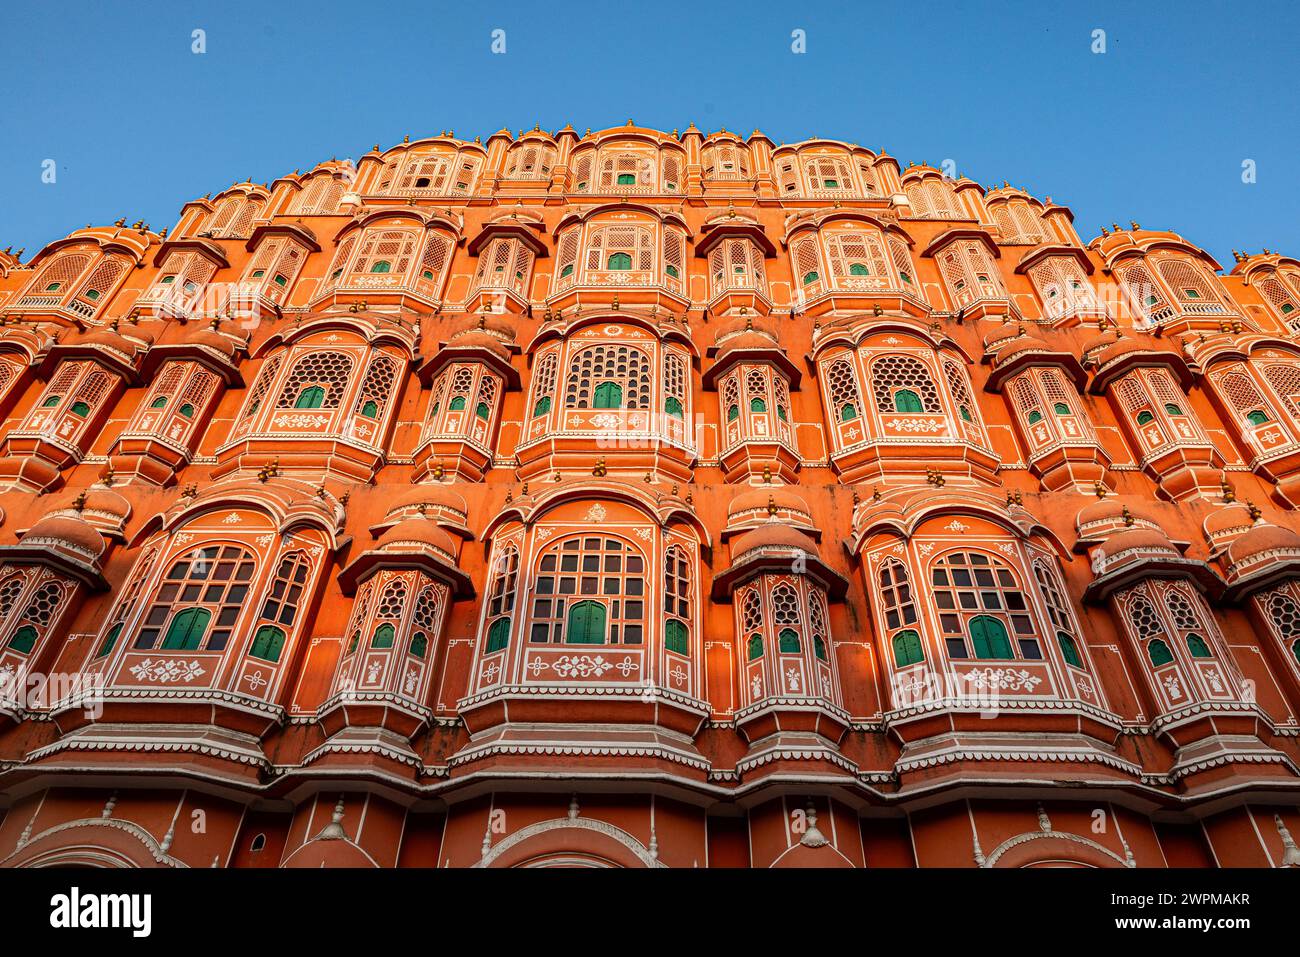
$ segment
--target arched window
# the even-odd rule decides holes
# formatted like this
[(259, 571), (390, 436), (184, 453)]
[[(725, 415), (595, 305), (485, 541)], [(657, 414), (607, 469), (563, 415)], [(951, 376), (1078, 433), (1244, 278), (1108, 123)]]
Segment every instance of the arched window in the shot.
[(848, 358), (840, 358), (831, 363), (826, 369), (826, 376), (829, 387), (832, 409), (840, 421), (852, 421), (859, 416), (860, 402), (856, 373)]
[(1193, 633), (1186, 636), (1186, 643), (1192, 657), (1197, 658), (1205, 658), (1214, 657), (1205, 641), (1202, 637)]
[[(982, 552), (961, 551), (948, 554), (934, 562), (931, 573), (934, 599), (949, 656), (953, 658), (1009, 658), (1042, 659), (1042, 652), (1030, 607), (1010, 567), (998, 559)], [(1010, 634), (1015, 634), (1016, 645), (1013, 649)]]
[(903, 355), (886, 355), (875, 358), (870, 367), (870, 379), (873, 395), (877, 408), (881, 413), (908, 412), (936, 413), (942, 411), (938, 390), (925, 364), (913, 356)]
[(329, 351), (313, 351), (301, 356), (295, 363), (286, 379), (277, 403), (277, 408), (338, 408), (346, 390), (353, 366), (353, 359), (345, 353)]
[(393, 646), (395, 634), (395, 629), (393, 625), (389, 623), (383, 623), (376, 628), (371, 640), (371, 647), (379, 649), (391, 648)]
[(280, 657), (286, 637), (285, 633), (281, 628), (270, 625), (263, 625), (257, 630), (249, 653), (253, 657), (272, 662), (277, 662)]
[(759, 659), (763, 656), (764, 648), (763, 638), (760, 632), (750, 635), (747, 641), (747, 660), (752, 661)]
[[(650, 409), (652, 364), (649, 355), (637, 348), (625, 345), (603, 344), (584, 349), (573, 356), (566, 386), (565, 405), (571, 409), (600, 408), (625, 408), (631, 410)], [(606, 384), (614, 387), (601, 390), (601, 386)]]
[(647, 609), (645, 599), (645, 559), (631, 546), (613, 537), (577, 536), (552, 544), (539, 560), (531, 610), (529, 640), (533, 642), (566, 643), (592, 643), (599, 632), (599, 641), (614, 644), (639, 644), (643, 642)]
[(685, 550), (679, 546), (672, 546), (665, 552), (664, 567), (664, 613), (667, 618), (665, 629), (665, 646), (667, 650), (684, 655), (689, 655), (689, 624), (691, 617), (690, 568)]
[(771, 609), (774, 623), (778, 628), (778, 648), (781, 653), (797, 653), (802, 649), (799, 630), (801, 622), (800, 600), (794, 588), (787, 584), (781, 584), (771, 591)]
[(497, 651), (507, 647), (511, 628), (511, 616), (514, 611), (519, 560), (518, 549), (509, 545), (496, 561), (492, 585), (487, 604), (487, 614), (490, 622), (487, 631), (487, 652)]
[(626, 271), (632, 269), (632, 260), (631, 255), (621, 252), (611, 254), (608, 258), (606, 268), (615, 271)]
[(220, 651), (225, 648), (241, 611), (249, 596), (249, 588), (255, 577), (255, 565), (251, 552), (236, 545), (210, 545), (192, 551), (173, 561), (159, 586), (134, 643), (136, 650), (156, 649), (162, 636), (162, 649)]
[(1057, 632), (1057, 639), (1063, 658), (1067, 664), (1077, 668), (1083, 668), (1082, 660), (1078, 650), (1077, 644), (1072, 636), (1063, 632)]
[(1165, 641), (1161, 639), (1153, 639), (1147, 645), (1148, 655), (1152, 665), (1158, 667), (1169, 663), (1174, 660), (1173, 655)]

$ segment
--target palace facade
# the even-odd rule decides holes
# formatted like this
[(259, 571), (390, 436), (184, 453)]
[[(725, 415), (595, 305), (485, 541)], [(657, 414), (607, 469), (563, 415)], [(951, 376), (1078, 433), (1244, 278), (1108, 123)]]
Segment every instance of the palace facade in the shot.
[(1177, 232), (1116, 225), (1084, 241), (1063, 204), (840, 142), (640, 128), (506, 132), (467, 142), (447, 132), (193, 199), (170, 230), (125, 221), (76, 230), (31, 255), (0, 253), (0, 862), (5, 866), (533, 866), (734, 867), (1295, 866), (1300, 822), (1300, 261), (1274, 252), (1236, 255), (1230, 271)]

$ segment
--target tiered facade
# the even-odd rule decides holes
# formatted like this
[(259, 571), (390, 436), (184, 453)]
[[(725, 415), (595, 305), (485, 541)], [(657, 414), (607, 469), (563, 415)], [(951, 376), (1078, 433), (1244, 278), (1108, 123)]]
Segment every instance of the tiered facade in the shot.
[(1300, 433), (1300, 261), (1270, 252), (1238, 256), (1230, 273), (1177, 233), (1115, 227), (1084, 243), (1065, 206), (839, 142), (653, 130), (629, 125), (600, 132), (503, 132), (469, 143), (446, 133), (193, 200), (169, 232), (138, 223), (79, 229), (28, 258), (0, 253), (0, 788), (0, 863), (192, 866), (428, 865), (823, 866), (1282, 866), (1300, 863)]

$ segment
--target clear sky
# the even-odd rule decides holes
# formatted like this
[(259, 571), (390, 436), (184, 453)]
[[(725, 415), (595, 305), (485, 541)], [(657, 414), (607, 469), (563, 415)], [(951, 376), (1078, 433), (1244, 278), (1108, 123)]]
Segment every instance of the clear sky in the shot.
[[(1268, 247), (1300, 257), (1300, 76), (1296, 72), (1300, 3), (1282, 3), (824, 2), (524, 2), (185, 0), (167, 2), (3, 0), (0, 17), (0, 244), (35, 250), (74, 228), (126, 218), (172, 227), (184, 202), (247, 177), (261, 182), (332, 157), (356, 159), (370, 148), (449, 129), (467, 140), (502, 128), (602, 128), (627, 121), (658, 128), (761, 129), (778, 142), (824, 136), (885, 148), (902, 162), (954, 160), (958, 172), (987, 185), (1007, 181), (1071, 207), (1085, 242), (1113, 220), (1178, 231), (1231, 267), (1230, 250)], [(492, 53), (492, 30), (505, 30), (506, 53)], [(206, 53), (191, 52), (196, 28), (206, 32)], [(806, 53), (792, 52), (794, 30), (805, 31)], [(56, 183), (41, 182), (46, 160), (55, 161)], [(1254, 160), (1256, 183), (1241, 181), (1245, 160)], [(1094, 30), (1105, 30), (1105, 53), (1094, 53)]]

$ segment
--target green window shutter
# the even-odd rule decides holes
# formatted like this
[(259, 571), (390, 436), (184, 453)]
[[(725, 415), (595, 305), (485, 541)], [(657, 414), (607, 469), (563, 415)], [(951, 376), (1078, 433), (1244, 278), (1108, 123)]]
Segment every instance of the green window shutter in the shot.
[(167, 398), (163, 396), (160, 396), (151, 403), (150, 408), (155, 409), (164, 408), (167, 403)]
[(475, 415), (479, 418), (485, 421), (490, 418), (490, 410), (488, 404), (481, 402), (476, 405), (475, 411)]
[(1063, 402), (1058, 402), (1054, 404), (1053, 409), (1054, 413), (1058, 415), (1067, 415), (1071, 414), (1071, 410), (1067, 404)]
[(1195, 658), (1209, 658), (1213, 657), (1212, 653), (1204, 639), (1198, 635), (1194, 634), (1187, 634), (1186, 641), (1191, 656)]
[(729, 422), (738, 419), (739, 415), (739, 407), (736, 405), (731, 405), (728, 409), (727, 418)]
[(919, 396), (913, 391), (909, 389), (899, 389), (894, 394), (894, 400), (895, 410), (900, 413), (923, 413), (923, 407)]
[(843, 422), (851, 421), (856, 419), (858, 415), (856, 408), (853, 404), (849, 403), (844, 405), (841, 410), (840, 417)]
[(1035, 424), (1043, 420), (1040, 411), (1034, 410), (1028, 414), (1027, 420), (1029, 424)]
[(311, 386), (301, 391), (297, 397), (294, 407), (298, 409), (311, 409), (320, 408), (323, 404), (325, 396), (324, 389), (318, 386)]
[(81, 401), (76, 401), (71, 407), (71, 411), (78, 416), (85, 417), (90, 413), (90, 408), (88, 404)]
[(803, 285), (807, 285), (811, 284), (819, 279), (819, 274), (815, 271), (810, 271), (803, 276)]
[(1171, 403), (1167, 403), (1165, 407), (1166, 414), (1178, 416), (1184, 415), (1181, 409), (1178, 405)]
[(1300, 663), (1300, 639), (1292, 643), (1291, 650), (1298, 663)]
[(376, 417), (378, 412), (377, 403), (373, 400), (367, 400), (363, 405), (361, 411), (362, 416), (372, 418)]
[(1057, 632), (1057, 638), (1063, 657), (1067, 664), (1077, 668), (1083, 668), (1083, 664), (1078, 649), (1077, 645), (1073, 637), (1063, 632)]
[(827, 651), (825, 642), (820, 635), (814, 635), (813, 639), (814, 651), (816, 658), (823, 661), (827, 661)]
[(412, 637), (410, 645), (410, 653), (415, 657), (422, 659), (426, 658), (428, 641), (426, 634), (418, 633)]
[(593, 408), (600, 409), (618, 409), (622, 407), (623, 393), (621, 386), (612, 382), (603, 382), (596, 387), (593, 398)]
[(684, 412), (682, 404), (676, 397), (668, 397), (665, 402), (665, 412), (669, 415), (679, 419), (684, 417)]
[(277, 662), (280, 657), (286, 637), (283, 630), (275, 626), (263, 625), (256, 632), (250, 653), (254, 657), (271, 662)]
[(452, 398), (449, 404), (449, 411), (460, 411), (466, 408), (467, 401), (465, 397), (459, 395)]
[(778, 418), (783, 422), (788, 420), (786, 409), (782, 406), (777, 406), (777, 412)]
[(391, 269), (391, 265), (390, 262), (381, 260), (374, 263), (371, 268), (370, 273), (389, 273)]
[(211, 617), (211, 612), (203, 608), (189, 608), (181, 611), (174, 616), (162, 641), (161, 648), (165, 650), (195, 650), (199, 648)]
[(895, 659), (897, 667), (903, 667), (924, 661), (924, 656), (919, 636), (915, 630), (908, 629), (900, 632), (893, 637), (892, 641)]
[(574, 264), (568, 264), (561, 269), (560, 276), (562, 278), (570, 276), (574, 271)]
[(1269, 418), (1262, 410), (1254, 410), (1248, 413), (1247, 418), (1252, 424), (1257, 426), (1265, 424), (1269, 422)]
[(800, 641), (797, 633), (792, 629), (787, 628), (781, 630), (778, 636), (780, 653), (792, 653), (800, 651)]
[(974, 650), (974, 657), (978, 659), (1010, 659), (1014, 657), (1006, 628), (1000, 620), (987, 616), (979, 616), (972, 619), (969, 624), (969, 632)]
[(1148, 654), (1152, 665), (1158, 667), (1169, 663), (1173, 661), (1173, 656), (1167, 644), (1162, 639), (1153, 639), (1147, 646)]
[(624, 271), (631, 270), (632, 266), (632, 260), (630, 255), (626, 253), (615, 253), (609, 256), (607, 263), (607, 269), (617, 271)]
[(552, 403), (550, 396), (542, 396), (537, 402), (534, 408), (533, 415), (535, 417), (542, 415), (550, 411)]
[(61, 397), (57, 395), (53, 395), (44, 400), (41, 407), (48, 408), (57, 406), (61, 402)]
[(750, 403), (750, 410), (754, 413), (764, 413), (768, 410), (765, 401), (761, 398), (753, 398)]
[(282, 287), (286, 286), (288, 278), (281, 274), (277, 274), (273, 277), (273, 281), (277, 286)]
[(391, 648), (394, 642), (395, 632), (394, 626), (386, 623), (379, 626), (375, 631), (372, 637), (371, 644), (371, 648)]
[(680, 621), (671, 618), (667, 623), (665, 629), (665, 646), (667, 650), (684, 655), (688, 655), (688, 631), (686, 625)]
[(33, 626), (22, 626), (14, 635), (9, 644), (10, 649), (23, 653), (30, 653), (33, 648), (38, 636), (37, 632)]
[(963, 421), (969, 422), (973, 421), (969, 410), (965, 405), (959, 406), (959, 414)]
[(849, 276), (869, 276), (870, 273), (866, 265), (861, 263), (854, 263), (850, 265), (849, 272)]
[(674, 265), (667, 265), (665, 268), (667, 275), (672, 278), (679, 278), (679, 270)]
[(123, 622), (118, 622), (110, 628), (96, 654), (96, 658), (101, 658), (109, 654), (112, 650), (123, 628)]
[(494, 652), (506, 648), (508, 644), (510, 631), (510, 618), (502, 617), (492, 623), (488, 631), (487, 652)]
[(747, 645), (747, 660), (752, 661), (762, 657), (764, 648), (762, 635), (758, 633), (754, 633), (748, 638)]
[(604, 644), (606, 635), (606, 610), (603, 604), (593, 601), (582, 601), (573, 605), (569, 611), (565, 637), (566, 643), (592, 644)]
[(180, 407), (179, 412), (183, 417), (192, 418), (195, 411), (193, 405), (189, 403), (185, 403)]
[(617, 185), (635, 185), (635, 175), (628, 173), (622, 173), (617, 175), (616, 181)]
[(1148, 410), (1144, 410), (1139, 412), (1136, 419), (1138, 425), (1144, 425), (1154, 421), (1154, 415)]

